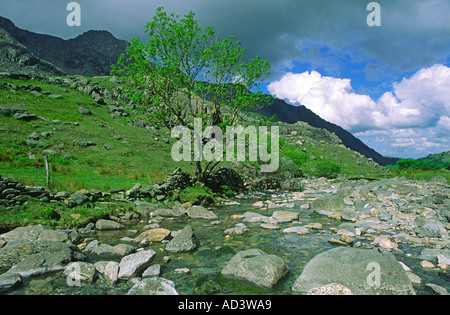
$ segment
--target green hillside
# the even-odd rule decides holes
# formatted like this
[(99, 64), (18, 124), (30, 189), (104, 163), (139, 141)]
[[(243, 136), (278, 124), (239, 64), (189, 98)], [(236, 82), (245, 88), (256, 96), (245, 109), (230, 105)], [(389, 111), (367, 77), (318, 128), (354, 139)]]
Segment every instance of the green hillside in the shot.
[[(150, 185), (160, 180), (177, 167), (193, 174), (195, 169), (187, 162), (176, 163), (171, 157), (170, 151), (175, 139), (171, 139), (169, 130), (158, 130), (136, 123), (140, 118), (133, 115), (116, 117), (109, 105), (121, 106), (115, 98), (119, 84), (109, 77), (86, 78), (82, 77), (70, 78), (62, 77), (50, 80), (16, 79), (7, 78), (0, 80), (0, 106), (24, 106), (29, 113), (36, 115), (37, 119), (29, 121), (16, 120), (12, 113), (0, 113), (0, 174), (4, 177), (10, 177), (22, 183), (45, 186), (44, 152), (49, 153), (51, 170), (50, 191), (72, 191), (83, 189), (127, 189), (139, 182), (143, 185)], [(319, 171), (331, 163), (339, 165), (339, 172), (351, 176), (371, 176), (380, 172), (378, 165), (359, 154), (344, 147), (338, 137), (323, 129), (314, 128), (304, 123), (291, 124), (279, 123), (281, 136), (280, 145), (281, 165), (281, 171), (301, 170), (302, 175), (321, 175)], [(106, 105), (99, 105), (92, 91), (90, 97), (86, 91), (94, 87), (108, 97), (105, 101)], [(83, 115), (77, 110), (81, 107), (86, 108), (93, 115)], [(239, 171), (243, 171), (241, 166), (232, 164)]]

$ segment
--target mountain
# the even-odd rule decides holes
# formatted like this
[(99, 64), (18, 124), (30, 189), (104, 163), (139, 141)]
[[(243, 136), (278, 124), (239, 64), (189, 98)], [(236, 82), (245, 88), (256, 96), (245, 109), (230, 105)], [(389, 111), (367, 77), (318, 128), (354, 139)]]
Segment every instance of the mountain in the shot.
[(35, 55), (25, 46), (17, 41), (6, 31), (0, 28), (0, 72), (4, 72), (39, 75), (60, 75), (64, 74), (63, 70), (46, 61), (41, 59)]
[(431, 154), (426, 157), (418, 159), (418, 161), (428, 162), (432, 163), (436, 165), (440, 165), (443, 168), (450, 169), (450, 151), (440, 153), (436, 154)]
[(67, 75), (78, 74), (89, 76), (94, 76), (109, 75), (111, 64), (116, 63), (120, 55), (125, 52), (126, 48), (129, 44), (127, 41), (116, 39), (109, 31), (89, 31), (84, 33), (73, 39), (65, 40), (58, 37), (30, 32), (16, 27), (12, 21), (0, 16), (0, 28), (8, 32), (13, 39), (27, 48), (35, 56), (61, 68)]
[(295, 106), (288, 104), (283, 100), (279, 99), (277, 99), (269, 106), (264, 108), (259, 111), (262, 115), (269, 117), (276, 114), (277, 120), (288, 123), (294, 123), (298, 121), (303, 121), (314, 127), (325, 129), (337, 135), (342, 141), (344, 145), (352, 150), (360, 153), (368, 158), (372, 158), (376, 162), (381, 165), (395, 164), (398, 159), (396, 158), (385, 157), (380, 154), (363, 143), (363, 142), (341, 127), (323, 119), (304, 106)]

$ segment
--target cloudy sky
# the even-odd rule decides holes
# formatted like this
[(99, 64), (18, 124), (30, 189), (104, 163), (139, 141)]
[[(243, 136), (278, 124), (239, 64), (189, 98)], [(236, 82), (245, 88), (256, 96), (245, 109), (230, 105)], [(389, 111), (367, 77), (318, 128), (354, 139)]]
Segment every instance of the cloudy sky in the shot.
[(369, 0), (125, 0), (78, 0), (81, 7), (81, 27), (69, 27), (66, 23), (68, 0), (14, 0), (0, 2), (0, 15), (11, 19), (18, 27), (36, 32), (49, 34), (69, 39), (91, 29), (108, 30), (118, 38), (128, 40), (137, 36), (143, 37), (144, 26), (153, 16), (157, 7), (163, 5), (167, 11), (183, 14), (193, 10), (201, 24), (214, 26), (222, 35), (236, 35), (247, 49), (250, 57), (260, 56), (271, 61), (273, 73), (262, 86), (263, 90), (272, 93), (294, 105), (305, 105), (325, 119), (344, 127), (383, 155), (415, 158), (450, 150), (450, 21), (450, 0), (377, 0), (381, 8), (381, 26), (369, 27), (367, 21)]

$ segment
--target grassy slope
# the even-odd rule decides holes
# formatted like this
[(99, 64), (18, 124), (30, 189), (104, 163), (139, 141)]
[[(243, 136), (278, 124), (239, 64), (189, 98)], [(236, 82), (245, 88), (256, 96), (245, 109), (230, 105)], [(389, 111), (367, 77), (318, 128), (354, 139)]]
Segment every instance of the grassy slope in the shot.
[[(51, 159), (52, 175), (50, 190), (72, 192), (82, 188), (106, 190), (116, 188), (131, 188), (137, 181), (144, 185), (150, 185), (163, 178), (169, 172), (178, 166), (193, 174), (193, 167), (185, 162), (177, 163), (172, 160), (170, 153), (171, 145), (175, 140), (170, 138), (168, 131), (159, 130), (160, 138), (167, 137), (172, 141), (168, 144), (154, 140), (154, 135), (148, 130), (128, 125), (125, 119), (112, 119), (106, 106), (95, 105), (91, 98), (79, 91), (33, 81), (2, 80), (16, 85), (29, 84), (41, 87), (43, 91), (62, 95), (63, 99), (52, 99), (45, 95), (36, 98), (30, 91), (18, 89), (16, 94), (8, 90), (0, 90), (0, 105), (24, 105), (31, 112), (45, 119), (28, 122), (18, 121), (11, 117), (0, 116), (0, 175), (25, 183), (43, 186), (45, 182), (45, 172), (43, 160), (43, 149), (26, 147), (25, 142), (33, 132), (51, 131), (53, 135), (48, 139), (41, 139), (49, 144), (48, 148), (57, 151), (57, 156)], [(343, 173), (352, 176), (376, 176), (381, 170), (358, 154), (336, 143), (336, 137), (324, 131), (303, 125), (293, 125), (281, 124), (281, 137), (280, 156), (300, 154), (302, 149), (306, 151), (306, 159), (300, 166), (306, 174), (313, 175), (318, 163), (326, 161), (339, 164)], [(94, 78), (93, 82), (97, 83), (102, 87), (111, 88), (114, 84), (107, 78)], [(96, 142), (96, 146), (83, 148), (75, 144), (72, 140), (82, 140)], [(76, 111), (80, 106), (88, 108), (94, 115), (84, 116)], [(56, 119), (66, 122), (78, 122), (79, 126), (52, 123)], [(29, 152), (39, 158), (32, 161), (28, 158)], [(105, 143), (114, 146), (113, 150), (104, 149)], [(304, 142), (301, 147), (294, 143), (300, 139)], [(290, 136), (293, 130), (298, 131), (299, 136)], [(74, 158), (69, 160), (63, 158), (68, 154)], [(122, 140), (114, 140), (113, 136), (121, 136)]]
[[(28, 148), (24, 143), (33, 132), (51, 131), (53, 135), (47, 140), (41, 140), (49, 144), (48, 148), (57, 151), (56, 157), (51, 159), (52, 171), (51, 190), (59, 190), (74, 191), (81, 188), (92, 189), (131, 188), (137, 181), (145, 185), (155, 183), (179, 165), (170, 158), (170, 145), (156, 140), (148, 130), (127, 125), (122, 119), (111, 119), (106, 107), (96, 106), (90, 97), (78, 91), (32, 81), (5, 80), (17, 85), (28, 84), (41, 87), (43, 91), (49, 91), (53, 94), (63, 95), (63, 99), (52, 99), (45, 95), (38, 97), (25, 90), (18, 90), (15, 95), (9, 90), (0, 90), (0, 105), (23, 105), (31, 112), (45, 119), (28, 122), (17, 121), (12, 117), (0, 116), (0, 168), (0, 174), (25, 183), (44, 186), (45, 172), (43, 160), (43, 148)], [(98, 145), (84, 148), (74, 143), (73, 140), (92, 141)], [(92, 112), (93, 116), (83, 116), (76, 111), (80, 106), (88, 108)], [(79, 126), (52, 123), (56, 119), (66, 122), (78, 122)], [(39, 158), (33, 161), (28, 158), (29, 152)], [(104, 149), (105, 143), (114, 146), (113, 150)], [(74, 158), (69, 160), (62, 159), (67, 154)], [(121, 140), (115, 140), (113, 136), (122, 136)]]

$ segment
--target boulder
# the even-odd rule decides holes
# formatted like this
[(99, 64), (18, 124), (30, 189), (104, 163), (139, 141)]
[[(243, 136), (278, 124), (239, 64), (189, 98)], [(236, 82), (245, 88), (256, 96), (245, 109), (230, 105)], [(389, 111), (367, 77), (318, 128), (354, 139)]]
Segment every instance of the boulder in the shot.
[(203, 219), (214, 220), (218, 219), (217, 215), (214, 214), (214, 212), (210, 211), (205, 208), (201, 206), (194, 206), (187, 209), (187, 214), (190, 218), (197, 219)]
[(134, 276), (139, 276), (150, 264), (156, 255), (156, 252), (152, 250), (145, 250), (123, 257), (120, 262), (119, 266), (119, 270), (118, 279), (128, 279)]
[(174, 282), (161, 277), (150, 277), (152, 278), (147, 278), (137, 281), (133, 287), (128, 291), (127, 295), (178, 295), (177, 291), (175, 290), (175, 286)]
[(172, 240), (168, 242), (166, 246), (166, 250), (170, 252), (191, 252), (196, 250), (198, 246), (198, 242), (193, 230), (191, 226), (187, 226), (177, 234)]
[(123, 225), (117, 222), (111, 220), (101, 219), (96, 221), (95, 228), (98, 230), (104, 230), (102, 231), (109, 230), (118, 230), (124, 227), (123, 226)]
[(289, 271), (289, 270), (283, 259), (275, 255), (269, 255), (258, 249), (251, 249), (239, 252), (233, 257), (230, 260), (225, 267), (221, 270), (222, 275), (233, 278), (234, 279), (247, 281), (257, 286), (267, 288), (271, 288), (277, 284)]
[(93, 282), (95, 280), (96, 270), (95, 265), (85, 262), (73, 262), (66, 266), (66, 267), (64, 271), (64, 275), (71, 278), (72, 282), (73, 281)]
[(336, 211), (351, 210), (351, 206), (347, 205), (342, 197), (338, 196), (324, 196), (318, 198), (311, 203), (311, 205), (314, 211), (317, 212), (320, 210), (332, 211)]
[(307, 293), (312, 289), (334, 283), (339, 284), (347, 288), (355, 295), (403, 295), (416, 294), (405, 271), (394, 256), (390, 253), (384, 250), (372, 249), (360, 249), (339, 247), (322, 253), (313, 258), (304, 268), (301, 275), (295, 282), (292, 288), (293, 291)]
[(6, 242), (10, 242), (14, 240), (21, 239), (31, 241), (36, 241), (40, 240), (58, 242), (65, 242), (69, 241), (69, 237), (67, 233), (63, 231), (59, 231), (46, 229), (41, 225), (35, 225), (33, 226), (19, 227), (13, 230), (2, 235), (2, 237)]
[(279, 222), (288, 222), (293, 220), (297, 220), (299, 218), (299, 214), (297, 212), (287, 211), (274, 211), (272, 215), (272, 217), (276, 219)]
[(160, 242), (168, 238), (171, 232), (169, 230), (162, 228), (155, 228), (143, 232), (138, 236), (135, 238), (136, 242), (141, 242), (145, 240), (149, 242)]
[(79, 107), (78, 109), (78, 113), (82, 114), (80, 115), (85, 115), (87, 116), (92, 115), (92, 112), (88, 109), (84, 107)]

